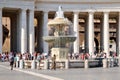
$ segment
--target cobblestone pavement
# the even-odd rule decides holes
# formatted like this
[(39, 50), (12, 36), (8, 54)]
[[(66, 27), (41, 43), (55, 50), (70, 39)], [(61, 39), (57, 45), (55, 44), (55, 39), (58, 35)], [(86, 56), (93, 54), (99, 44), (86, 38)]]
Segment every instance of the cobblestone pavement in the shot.
[[(0, 62), (0, 80), (48, 80), (49, 79), (41, 78), (41, 77), (32, 76), (30, 74), (27, 74), (19, 71), (16, 71), (16, 70), (10, 70), (10, 67), (7, 66), (7, 65), (9, 65), (9, 63), (4, 63), (3, 61), (2, 63)], [(3, 65), (5, 65), (3, 66)], [(7, 66), (7, 67), (6, 67)]]
[[(103, 69), (105, 68), (92, 68), (86, 69), (82, 68), (70, 69), (63, 69), (59, 70), (61, 69), (53, 70), (40, 70), (34, 69), (36, 70), (28, 69), (22, 69), (23, 70), (21, 71), (19, 71), (21, 69), (14, 70), (13, 71), (6, 69), (2, 67), (1, 68), (1, 64), (3, 66), (7, 66), (10, 64), (6, 63), (0, 63), (0, 80), (9, 80), (7, 79), (12, 80), (120, 80), (120, 67), (109, 68)], [(28, 74), (32, 72), (37, 74), (33, 75), (35, 74)], [(29, 73), (25, 73), (23, 72), (22, 71), (27, 71)], [(39, 74), (41, 75), (38, 75)], [(36, 76), (37, 75), (39, 76)]]

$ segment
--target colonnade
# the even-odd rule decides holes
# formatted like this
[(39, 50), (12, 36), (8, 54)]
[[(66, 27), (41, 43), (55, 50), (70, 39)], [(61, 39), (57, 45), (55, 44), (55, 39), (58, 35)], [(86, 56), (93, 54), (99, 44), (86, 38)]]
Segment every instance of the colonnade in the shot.
[[(12, 31), (12, 35), (18, 34), (17, 35), (17, 43), (16, 41), (17, 46), (15, 47), (17, 47), (17, 51), (21, 53), (27, 53), (25, 52), (33, 53), (34, 51), (34, 10), (20, 9), (19, 12), (16, 17), (18, 18), (14, 20), (16, 20), (18, 21), (14, 21), (17, 22), (17, 26), (16, 24), (17, 29), (15, 30), (17, 30), (15, 34), (15, 32), (13, 33)], [(1, 13), (3, 13), (3, 9), (1, 7), (0, 12), (0, 53), (2, 53), (2, 44), (3, 40), (2, 42), (3, 34), (2, 29), (3, 31), (2, 26), (2, 18), (3, 14)], [(11, 19), (12, 21), (13, 21), (13, 19)], [(15, 23), (13, 22), (11, 22), (11, 23)]]
[[(18, 46), (17, 46), (20, 52), (23, 53), (27, 52), (28, 51), (29, 53), (33, 53), (35, 51), (34, 46), (35, 42), (34, 25), (34, 10), (28, 10), (28, 11), (25, 9), (21, 9), (19, 13), (18, 24), (17, 29), (18, 33), (17, 42)], [(88, 11), (88, 17), (87, 22), (88, 20), (87, 24), (86, 28), (87, 28), (85, 32), (86, 36), (85, 41), (86, 45), (85, 45), (88, 51), (87, 51), (91, 56), (94, 52), (94, 13), (96, 12), (92, 11)], [(102, 37), (101, 38), (101, 45), (103, 49), (107, 54), (108, 57), (109, 55), (109, 13), (111, 12), (103, 12), (103, 24), (101, 30)], [(74, 48), (73, 46), (74, 53), (79, 53), (80, 42), (79, 29), (79, 18), (80, 12), (73, 12), (74, 16), (73, 19), (74, 31), (76, 38), (75, 42), (74, 43)], [(48, 21), (48, 11), (43, 11), (43, 16), (42, 16), (43, 18), (41, 31), (43, 31), (42, 34), (42, 36), (47, 36), (48, 34), (48, 29), (47, 25)], [(117, 24), (118, 22), (117, 33), (117, 39), (116, 37), (117, 42), (116, 45), (117, 43), (116, 50), (118, 54), (120, 51), (120, 34), (119, 36), (120, 30), (120, 12), (119, 14), (118, 20)], [(0, 9), (0, 35), (1, 33), (0, 38), (0, 53), (2, 53), (2, 9)], [(44, 41), (42, 41), (43, 45), (43, 49), (44, 53), (48, 53), (48, 43), (47, 43)], [(37, 37), (39, 38), (39, 34)]]
[[(88, 10), (88, 19), (85, 21), (88, 21), (87, 24), (85, 31), (85, 35), (86, 33), (85, 37), (86, 41), (85, 39), (85, 44), (86, 52), (90, 54), (91, 55), (95, 54), (94, 53), (94, 13), (95, 13), (94, 11), (90, 11), (90, 13)], [(100, 41), (101, 44), (100, 45), (101, 49), (107, 54), (107, 57), (109, 57), (109, 41), (110, 43), (109, 36), (110, 38), (109, 33), (109, 13), (111, 12), (106, 11), (104, 12), (103, 13), (103, 19), (101, 20), (104, 20), (99, 22), (102, 22), (102, 26), (100, 27), (103, 27), (99, 29), (101, 29), (100, 31), (101, 36), (102, 34)], [(79, 13), (81, 12), (77, 12), (77, 14), (75, 11), (74, 16), (74, 27), (75, 35), (77, 38), (75, 42), (74, 43), (74, 53), (79, 53), (79, 48), (80, 46), (79, 41), (80, 37), (79, 34), (79, 30), (78, 32), (79, 28), (77, 27), (79, 27), (78, 23)], [(116, 44), (116, 51), (118, 56), (120, 52), (120, 34), (119, 36), (120, 30), (120, 12), (119, 14), (118, 20), (117, 25), (118, 23), (116, 31), (117, 32), (116, 35), (117, 33), (116, 37), (117, 41), (116, 42), (117, 46)]]

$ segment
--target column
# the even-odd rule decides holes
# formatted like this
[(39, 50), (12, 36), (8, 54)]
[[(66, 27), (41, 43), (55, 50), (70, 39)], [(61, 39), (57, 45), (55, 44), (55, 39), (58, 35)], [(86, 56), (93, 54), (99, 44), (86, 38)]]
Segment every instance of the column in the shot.
[(22, 54), (26, 52), (27, 50), (27, 31), (26, 18), (26, 10), (22, 9), (20, 15), (20, 27), (19, 25), (20, 29), (20, 51)]
[(104, 51), (107, 55), (108, 58), (109, 54), (109, 12), (104, 12), (103, 25), (102, 31), (103, 37), (102, 38), (103, 42), (102, 40), (103, 43), (103, 47)]
[(100, 51), (102, 51), (104, 49), (103, 44), (103, 17), (101, 17), (100, 20), (100, 27), (101, 25), (100, 30)]
[(73, 21), (74, 29), (74, 34), (76, 38), (76, 39), (74, 43), (74, 53), (79, 53), (79, 49), (80, 45), (79, 42), (80, 44), (79, 39), (79, 27), (78, 22), (79, 16), (79, 12), (74, 12), (74, 23)]
[(18, 37), (17, 33), (18, 35), (17, 26), (17, 15), (11, 15), (10, 18), (11, 22), (10, 20), (11, 24), (10, 22), (11, 26), (11, 32), (10, 39), (11, 37), (10, 42), (11, 48), (10, 46), (11, 50), (11, 51), (16, 52), (17, 52), (17, 43), (18, 45), (17, 40), (17, 35)]
[(86, 39), (88, 46), (88, 53), (92, 56), (94, 53), (94, 12), (90, 11), (92, 12), (88, 12), (88, 27), (87, 28), (88, 32), (86, 33), (88, 38), (87, 41)]
[(83, 19), (85, 19), (85, 23), (84, 34), (84, 45), (85, 53), (88, 53), (88, 49), (89, 51), (88, 46), (88, 16)]
[(28, 21), (29, 21), (28, 24), (28, 42), (29, 40), (28, 45), (28, 49), (30, 54), (32, 54), (34, 51), (35, 46), (34, 48), (35, 45), (34, 44), (35, 40), (34, 42), (35, 37), (34, 32), (34, 10), (29, 10), (28, 16), (29, 14), (28, 18), (29, 16)]
[(37, 51), (41, 53), (43, 50), (43, 43), (42, 39), (43, 35), (42, 30), (43, 32), (42, 28), (42, 24), (43, 18), (41, 16), (43, 16), (41, 13), (39, 18), (38, 16), (37, 18), (38, 22), (36, 29), (37, 28), (36, 32), (37, 30), (37, 36), (36, 34), (37, 40)]
[[(48, 20), (48, 12), (46, 11), (44, 12), (43, 13), (43, 36), (48, 36), (48, 24), (47, 26)], [(48, 43), (43, 40), (43, 51), (44, 53), (48, 53)]]
[(2, 9), (0, 7), (0, 55), (2, 52), (2, 42), (3, 44), (2, 40), (3, 42), (3, 38), (2, 27)]
[(118, 14), (117, 24), (118, 24), (116, 31), (117, 35), (116, 36), (116, 48), (117, 56), (119, 56), (120, 58), (120, 11)]

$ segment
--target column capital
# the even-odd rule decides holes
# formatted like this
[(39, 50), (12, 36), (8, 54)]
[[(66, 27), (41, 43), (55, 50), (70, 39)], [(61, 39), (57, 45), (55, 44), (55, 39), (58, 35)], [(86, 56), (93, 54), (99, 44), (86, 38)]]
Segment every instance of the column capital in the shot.
[(47, 10), (43, 11), (43, 13), (50, 13), (48, 12), (50, 11)]
[(90, 14), (94, 14), (95, 12), (96, 11), (91, 11), (93, 10), (87, 12)]
[(34, 16), (34, 10), (33, 9), (29, 9), (28, 12), (32, 15)]
[(79, 14), (79, 11), (73, 11), (74, 14)]
[(107, 14), (111, 13), (109, 12), (111, 11), (105, 11), (102, 13)]
[(49, 11), (44, 11), (43, 10), (42, 15), (48, 15)]
[(28, 10), (26, 9), (20, 8), (20, 12), (23, 11), (21, 12), (26, 12)]

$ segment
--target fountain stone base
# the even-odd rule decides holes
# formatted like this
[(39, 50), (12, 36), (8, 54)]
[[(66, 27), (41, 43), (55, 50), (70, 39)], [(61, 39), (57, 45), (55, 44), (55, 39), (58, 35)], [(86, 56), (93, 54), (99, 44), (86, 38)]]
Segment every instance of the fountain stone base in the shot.
[(52, 57), (55, 53), (56, 57), (56, 61), (64, 61), (68, 59), (67, 55), (68, 56), (69, 49), (67, 48), (52, 48), (51, 51), (52, 55), (51, 53)]

